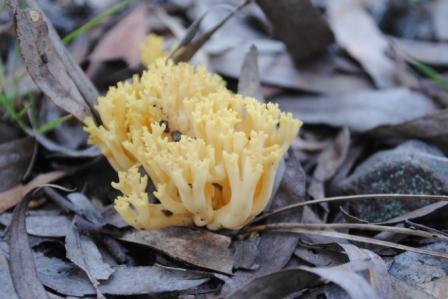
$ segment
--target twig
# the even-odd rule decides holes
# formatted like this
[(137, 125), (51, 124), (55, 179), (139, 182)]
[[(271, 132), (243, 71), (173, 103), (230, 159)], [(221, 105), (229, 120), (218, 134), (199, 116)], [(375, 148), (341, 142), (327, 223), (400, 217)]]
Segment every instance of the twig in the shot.
[(361, 195), (352, 195), (344, 196), (330, 197), (308, 201), (298, 203), (286, 206), (270, 212), (268, 212), (254, 219), (251, 223), (255, 223), (261, 220), (279, 213), (293, 209), (300, 208), (300, 207), (328, 202), (347, 201), (349, 200), (354, 201), (368, 199), (382, 199), (409, 200), (427, 200), (448, 201), (448, 196), (442, 195), (426, 195), (404, 194), (365, 194)]

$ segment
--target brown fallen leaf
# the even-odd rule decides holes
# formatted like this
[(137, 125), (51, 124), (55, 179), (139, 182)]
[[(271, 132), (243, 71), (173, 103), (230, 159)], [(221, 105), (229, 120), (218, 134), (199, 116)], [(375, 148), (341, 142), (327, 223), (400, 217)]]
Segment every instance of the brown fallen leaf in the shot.
[(0, 192), (0, 213), (14, 206), (21, 201), (24, 196), (31, 190), (57, 180), (65, 176), (67, 172), (61, 171), (53, 171), (45, 174), (41, 174), (36, 177), (31, 181), (26, 184), (22, 184), (18, 185), (13, 188), (3, 192)]
[[(98, 93), (92, 83), (85, 75), (63, 44), (54, 28), (37, 4), (35, 0), (26, 0), (24, 1), (12, 0), (8, 2), (11, 19), (13, 20), (16, 30), (22, 55), (24, 59), (28, 72), (37, 86), (57, 105), (77, 118), (82, 121), (86, 116), (95, 115), (92, 108), (95, 104), (98, 96)], [(24, 5), (28, 8), (22, 9)]]
[(359, 61), (369, 75), (371, 76), (377, 87), (382, 88), (390, 87), (395, 85), (395, 66), (393, 60), (388, 57), (385, 53), (388, 47), (388, 43), (378, 28), (373, 19), (363, 8), (360, 2), (353, 0), (333, 0), (328, 2), (328, 12), (330, 25), (336, 37), (338, 44), (349, 52), (355, 59)]
[(334, 40), (333, 34), (318, 8), (313, 5), (310, 0), (285, 0), (281, 1), (261, 0), (257, 0), (257, 4), (260, 6), (267, 17), (272, 24), (274, 33), (280, 40), (284, 42), (295, 62), (300, 63), (324, 51)]
[(119, 59), (123, 60), (132, 68), (136, 67), (141, 63), (140, 54), (140, 46), (144, 40), (148, 31), (147, 20), (147, 4), (143, 3), (135, 7), (130, 13), (114, 26), (110, 29), (107, 32), (98, 43), (89, 58), (91, 63), (87, 72), (89, 74), (94, 73), (99, 63), (110, 60)]
[(204, 230), (199, 231), (189, 228), (173, 228), (175, 227), (157, 230), (147, 231), (133, 231), (122, 236), (118, 239), (128, 242), (139, 244), (153, 248), (171, 257), (190, 264), (203, 268), (219, 272), (232, 274), (233, 260), (230, 248), (230, 238)]

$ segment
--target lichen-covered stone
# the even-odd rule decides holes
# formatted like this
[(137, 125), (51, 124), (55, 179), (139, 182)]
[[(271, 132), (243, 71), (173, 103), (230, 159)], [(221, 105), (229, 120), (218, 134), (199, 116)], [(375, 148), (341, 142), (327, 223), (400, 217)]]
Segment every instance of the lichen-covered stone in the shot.
[[(365, 194), (388, 193), (411, 194), (448, 194), (448, 160), (439, 149), (417, 140), (410, 140), (393, 149), (381, 151), (373, 155), (355, 169), (354, 173), (340, 184), (340, 188), (346, 194)], [(361, 218), (371, 222), (380, 222), (397, 216), (431, 203), (429, 200), (409, 200), (372, 199), (350, 204), (351, 212)]]

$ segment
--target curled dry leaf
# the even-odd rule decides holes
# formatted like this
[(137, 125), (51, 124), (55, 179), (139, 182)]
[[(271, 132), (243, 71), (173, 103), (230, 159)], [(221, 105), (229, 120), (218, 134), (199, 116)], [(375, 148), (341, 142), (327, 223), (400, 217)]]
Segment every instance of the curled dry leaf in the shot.
[(113, 272), (113, 270), (110, 265), (104, 262), (100, 252), (96, 245), (90, 237), (83, 235), (75, 228), (73, 223), (65, 239), (65, 245), (67, 258), (84, 271), (97, 291), (98, 296), (100, 296), (102, 292), (98, 289), (99, 281), (97, 280), (107, 280)]
[(48, 299), (47, 293), (38, 277), (34, 260), (27, 233), (26, 234), (25, 214), (28, 205), (32, 198), (32, 194), (28, 193), (14, 210), (13, 216), (9, 228), (9, 246), (10, 250), (9, 265), (11, 272), (12, 281), (19, 297), (20, 298), (25, 298)]
[[(57, 105), (66, 111), (72, 114), (81, 121), (87, 116), (93, 113), (91, 109), (96, 102), (98, 93), (93, 85), (85, 75), (63, 44), (57, 34), (54, 28), (45, 15), (34, 0), (27, 0), (23, 1), (15, 0), (8, 1), (11, 18), (14, 22), (19, 42), (21, 52), (26, 64), (28, 72), (37, 86)], [(22, 9), (25, 4), (26, 8)]]
[(307, 288), (314, 288), (319, 282), (319, 277), (325, 280), (328, 280), (340, 286), (349, 294), (351, 298), (357, 298), (376, 299), (378, 298), (373, 290), (364, 278), (355, 272), (365, 270), (369, 265), (363, 261), (356, 261), (334, 267), (317, 267), (313, 268), (307, 267), (300, 267), (288, 269), (258, 277), (247, 283), (227, 297), (228, 299), (263, 298), (269, 299), (272, 298), (283, 298), (292, 293)]
[(375, 292), (380, 298), (389, 299), (399, 298), (392, 288), (392, 281), (391, 277), (388, 272), (388, 268), (386, 264), (382, 259), (382, 258), (373, 252), (367, 249), (363, 249), (359, 248), (354, 245), (346, 243), (338, 243), (344, 250), (349, 258), (350, 261), (369, 260), (371, 263), (369, 270), (367, 274), (367, 279)]
[(121, 240), (150, 247), (163, 253), (175, 259), (203, 268), (219, 272), (232, 274), (233, 260), (231, 251), (229, 247), (231, 242), (230, 238), (204, 230), (197, 230), (189, 228), (167, 228), (165, 229), (146, 231), (134, 231), (126, 234), (119, 238)]
[(81, 150), (76, 150), (60, 144), (56, 143), (49, 138), (44, 135), (34, 131), (27, 129), (27, 133), (35, 138), (39, 143), (41, 145), (46, 149), (54, 153), (54, 155), (65, 157), (80, 158), (90, 158), (100, 156), (101, 152), (99, 148), (95, 146), (91, 146)]
[(14, 187), (4, 192), (0, 192), (0, 213), (14, 206), (21, 201), (24, 196), (29, 192), (34, 189), (49, 183), (57, 180), (65, 176), (67, 172), (59, 171), (55, 171), (47, 173), (41, 174), (36, 177), (31, 181), (25, 184), (21, 184)]

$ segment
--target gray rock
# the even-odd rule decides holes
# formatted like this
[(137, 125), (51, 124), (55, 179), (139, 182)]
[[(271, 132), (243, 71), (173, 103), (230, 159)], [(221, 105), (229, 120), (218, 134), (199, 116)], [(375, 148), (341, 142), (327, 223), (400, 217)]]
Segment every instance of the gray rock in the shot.
[[(439, 149), (417, 140), (410, 140), (393, 149), (381, 151), (373, 155), (355, 169), (354, 173), (340, 184), (341, 191), (346, 194), (364, 194), (387, 193), (412, 194), (435, 194), (439, 195), (448, 194), (448, 160)], [(398, 216), (426, 205), (432, 202), (428, 200), (409, 200), (372, 199), (350, 204), (351, 212), (356, 216), (371, 222), (380, 222)]]
[[(395, 257), (389, 269), (389, 273), (393, 276), (411, 285), (418, 286), (447, 276), (448, 270), (448, 260), (441, 258), (431, 256), (412, 252), (405, 252)], [(448, 245), (444, 242), (435, 242), (422, 248), (424, 249), (446, 253), (448, 252)]]

